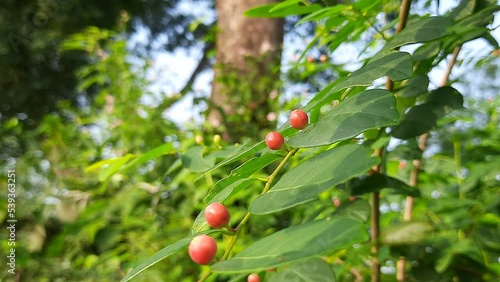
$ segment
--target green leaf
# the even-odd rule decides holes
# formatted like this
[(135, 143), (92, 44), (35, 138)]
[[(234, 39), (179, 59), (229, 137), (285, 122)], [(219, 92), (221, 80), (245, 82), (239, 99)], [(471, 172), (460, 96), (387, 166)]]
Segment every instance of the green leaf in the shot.
[(332, 92), (349, 87), (358, 86), (371, 86), (374, 80), (384, 76), (389, 76), (394, 81), (399, 81), (411, 77), (413, 70), (411, 55), (406, 52), (391, 52), (375, 59), (356, 71), (355, 71), (343, 81), (338, 84), (332, 91)]
[(429, 236), (429, 232), (433, 229), (429, 223), (416, 221), (412, 222), (402, 223), (398, 225), (394, 226), (387, 227), (384, 231), (381, 237), (383, 243), (390, 245), (407, 245), (416, 244), (420, 242)]
[(340, 206), (336, 210), (333, 214), (335, 216), (341, 216), (348, 217), (366, 222), (368, 220), (370, 213), (370, 205), (368, 201), (364, 199), (356, 199), (353, 201), (348, 201), (342, 202)]
[(339, 91), (347, 88), (357, 86), (371, 86), (374, 80), (384, 76), (389, 76), (394, 81), (404, 80), (412, 76), (413, 70), (412, 58), (410, 54), (405, 52), (393, 52), (384, 54), (374, 59), (361, 68), (354, 72), (349, 76), (342, 80), (337, 80), (323, 88), (304, 108), (304, 110), (309, 111), (319, 105), (331, 100), (339, 99), (342, 93)]
[(379, 158), (370, 156), (371, 150), (356, 144), (348, 144), (331, 149), (301, 163), (283, 175), (281, 179), (265, 194), (260, 196), (250, 203), (249, 212), (256, 214), (267, 214), (283, 210), (310, 201), (319, 193), (351, 178), (360, 175), (368, 170), (379, 162)]
[(347, 6), (342, 4), (341, 4), (334, 5), (336, 6), (321, 9), (314, 12), (306, 16), (296, 23), (296, 26), (306, 22), (318, 20), (328, 17), (331, 17), (338, 14), (343, 11), (347, 8)]
[(308, 14), (316, 11), (322, 8), (321, 6), (317, 4), (310, 5), (304, 6), (306, 5), (298, 5), (301, 3), (294, 3), (294, 5), (281, 6), (281, 8), (274, 8), (278, 5), (274, 4), (269, 4), (255, 7), (248, 10), (243, 14), (248, 17), (267, 18), (280, 18), (293, 15), (299, 15)]
[(249, 177), (267, 166), (273, 162), (277, 160), (283, 158), (279, 155), (275, 154), (266, 154), (260, 157), (251, 158), (243, 164), (232, 171), (229, 176), (223, 179), (219, 180), (209, 192), (209, 193), (205, 199), (205, 201), (211, 201), (215, 195), (232, 183), (240, 179)]
[[(236, 181), (232, 183), (221, 191), (213, 196), (210, 200), (205, 207), (211, 203), (216, 202), (223, 203), (227, 199), (234, 195), (243, 189), (247, 187), (252, 183), (256, 181), (256, 179), (243, 178)], [(200, 231), (207, 226), (204, 216), (204, 210), (203, 208), (196, 218), (192, 227), (192, 232), (195, 233)]]
[(122, 170), (126, 170), (132, 168), (133, 166), (141, 164), (164, 155), (170, 154), (174, 154), (176, 151), (171, 143), (167, 143), (153, 149), (129, 162), (129, 163), (122, 168)]
[(461, 0), (459, 4), (448, 13), (449, 17), (453, 18), (455, 20), (459, 20), (473, 13), (476, 5), (476, 0)]
[(269, 279), (269, 281), (278, 282), (335, 282), (336, 280), (331, 266), (320, 258), (313, 258), (293, 264), (285, 269), (273, 274)]
[(188, 169), (194, 172), (203, 172), (213, 167), (215, 162), (215, 158), (203, 158), (203, 147), (199, 146), (195, 146), (188, 149), (185, 154), (182, 155), (181, 159), (184, 166)]
[(291, 146), (296, 147), (310, 147), (328, 145), (357, 136), (364, 131), (370, 129), (397, 124), (399, 120), (399, 114), (396, 108), (396, 101), (391, 92), (379, 89), (367, 90), (355, 96), (350, 97), (335, 107), (321, 119), (317, 122), (309, 126), (289, 139), (287, 143)]
[(415, 43), (426, 42), (438, 39), (445, 36), (447, 29), (451, 26), (452, 22), (449, 18), (441, 16), (434, 17), (430, 17), (426, 18), (419, 17), (411, 19), (404, 30), (397, 34), (384, 46), (380, 52), (384, 52), (404, 45)]
[(128, 154), (122, 157), (112, 159), (112, 161), (107, 163), (105, 166), (101, 167), (101, 169), (98, 177), (100, 181), (104, 181), (108, 179), (109, 177), (113, 175), (125, 165), (133, 156), (132, 154)]
[(303, 0), (288, 0), (280, 3), (274, 4), (273, 3), (274, 7), (269, 10), (269, 12), (272, 12), (280, 10), (284, 8), (287, 8), (291, 6), (295, 6), (303, 2)]
[(231, 259), (214, 264), (211, 268), (213, 272), (253, 272), (290, 263), (291, 262), (333, 252), (342, 249), (351, 247), (354, 244), (367, 241), (369, 237), (364, 224), (356, 220), (349, 218), (338, 218), (334, 219), (318, 220), (295, 226), (284, 229), (272, 234), (257, 241)]
[(169, 256), (187, 247), (192, 239), (196, 236), (202, 234), (209, 234), (219, 232), (218, 230), (208, 230), (210, 231), (203, 232), (189, 236), (178, 241), (165, 247), (141, 263), (137, 266), (124, 277), (120, 282), (125, 282), (130, 280), (148, 268)]
[(401, 181), (391, 177), (381, 174), (374, 174), (366, 177), (362, 179), (354, 179), (351, 184), (351, 195), (357, 196), (369, 193), (380, 190), (384, 188), (390, 188), (396, 194), (408, 195), (414, 197), (420, 197), (420, 192), (417, 188), (413, 188)]
[(453, 110), (458, 109), (463, 107), (463, 97), (458, 91), (451, 87), (445, 86), (432, 91), (428, 97), (425, 103), (413, 107), (409, 110), (400, 124), (392, 129), (391, 135), (400, 139), (409, 139), (420, 135), (430, 130), (436, 126), (438, 119), (444, 116)]

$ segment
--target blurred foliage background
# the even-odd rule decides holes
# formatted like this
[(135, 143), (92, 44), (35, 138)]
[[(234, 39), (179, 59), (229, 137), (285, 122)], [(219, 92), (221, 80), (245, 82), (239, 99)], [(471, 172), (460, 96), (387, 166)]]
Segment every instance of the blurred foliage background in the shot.
[[(205, 7), (215, 13), (216, 4), (211, 1), (89, 1), (67, 0), (23, 1), (5, 0), (0, 5), (0, 31), (4, 35), (0, 45), (0, 90), (0, 166), (3, 170), (16, 169), (17, 185), (16, 212), (17, 221), (16, 277), (2, 270), (1, 281), (96, 281), (118, 281), (139, 262), (189, 233), (193, 221), (202, 208), (207, 191), (220, 179), (228, 175), (238, 164), (222, 167), (199, 179), (204, 168), (258, 140), (281, 121), (284, 113), (303, 104), (328, 82), (348, 74), (353, 66), (331, 57), (333, 49), (346, 50), (364, 58), (363, 48), (380, 39), (372, 30), (346, 37), (343, 45), (315, 46), (301, 59), (282, 56), (271, 71), (280, 81), (263, 81), (264, 100), (258, 100), (274, 111), (255, 117), (255, 107), (249, 106), (256, 84), (241, 84), (241, 74), (226, 76), (221, 84), (227, 86), (242, 112), (225, 113), (223, 117), (234, 135), (219, 141), (213, 139), (216, 134), (224, 134), (228, 128), (209, 122), (208, 111), (214, 107), (209, 96), (188, 96), (201, 106), (201, 118), (180, 124), (166, 118), (165, 112), (193, 91), (191, 84), (199, 74), (213, 67), (217, 52), (239, 52), (233, 49), (217, 49), (214, 23), (200, 18), (196, 7)], [(447, 116), (432, 134), (420, 176), (421, 197), (416, 201), (416, 213), (439, 228), (437, 232), (425, 234), (411, 248), (386, 245), (380, 254), (385, 270), (384, 281), (394, 281), (393, 269), (401, 251), (413, 262), (412, 275), (416, 281), (480, 281), (495, 281), (500, 273), (500, 192), (500, 159), (498, 46), (490, 42), (484, 53), (469, 53), (460, 58), (461, 72), (452, 78), (466, 98), (466, 107)], [(200, 49), (202, 56), (198, 65), (179, 92), (162, 95), (156, 93), (149, 78), (152, 51), (172, 52), (191, 48)], [(183, 253), (177, 253), (138, 276), (137, 281), (195, 281), (201, 270)], [(235, 251), (264, 234), (299, 222), (314, 211), (308, 207), (300, 207), (273, 217), (256, 216), (251, 218), (249, 231)], [(284, 23), (286, 54), (301, 53), (313, 34), (325, 34), (321, 26), (311, 23), (298, 27), (292, 27), (302, 16), (288, 17)], [(407, 181), (413, 159), (420, 156), (415, 139), (397, 144), (388, 155), (388, 169), (401, 180)], [(369, 277), (369, 267), (364, 263), (367, 250), (358, 250), (349, 254), (340, 254), (336, 269), (339, 281), (356, 281), (350, 267), (356, 267), (363, 277)], [(384, 192), (381, 204), (383, 229), (400, 221), (404, 197)], [(247, 199), (257, 196), (261, 183), (254, 183), (231, 203), (234, 222), (246, 212)], [(183, 155), (196, 146), (201, 144), (206, 163), (202, 165), (183, 162)], [(383, 9), (366, 16), (373, 20), (382, 14), (390, 18), (397, 14), (399, 1), (384, 1)], [(414, 1), (415, 10), (433, 14), (440, 1)], [(0, 236), (1, 264), (6, 266), (7, 238), (3, 231)], [(0, 223), (7, 221), (6, 196), (4, 192), (0, 195)], [(334, 196), (346, 200), (345, 190), (334, 189), (321, 197), (323, 202)], [(130, 45), (130, 39), (139, 32), (146, 35), (147, 43)], [(6, 173), (1, 173), (1, 187), (7, 187)], [(245, 132), (245, 126), (257, 121), (263, 122)], [(329, 5), (328, 1), (310, 1), (319, 5)], [(226, 281), (222, 276), (211, 281)]]

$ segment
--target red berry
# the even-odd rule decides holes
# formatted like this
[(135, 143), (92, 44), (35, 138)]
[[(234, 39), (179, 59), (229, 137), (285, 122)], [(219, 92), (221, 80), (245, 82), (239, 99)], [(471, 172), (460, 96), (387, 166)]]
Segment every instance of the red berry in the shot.
[(308, 124), (309, 120), (307, 114), (303, 111), (299, 109), (295, 109), (297, 110), (292, 111), (289, 118), (291, 126), (296, 129), (301, 129), (305, 128)]
[(219, 203), (211, 203), (205, 208), (204, 215), (207, 222), (212, 228), (221, 228), (227, 226), (230, 219), (230, 214), (226, 207), (223, 205)]
[(351, 202), (356, 200), (357, 199), (353, 196), (350, 196), (349, 199)]
[(209, 264), (215, 256), (217, 252), (217, 245), (215, 240), (211, 237), (207, 235), (198, 235), (192, 239), (189, 245), (188, 251), (190, 256), (193, 261), (199, 264)]
[(332, 200), (332, 202), (335, 207), (339, 207), (341, 204), (341, 202), (339, 198), (335, 197), (333, 197)]
[(280, 133), (276, 132), (271, 132), (267, 134), (265, 140), (267, 145), (269, 149), (273, 150), (277, 150), (281, 148), (284, 143), (284, 138)]
[(261, 281), (259, 275), (255, 273), (250, 274), (247, 278), (247, 282), (259, 282)]

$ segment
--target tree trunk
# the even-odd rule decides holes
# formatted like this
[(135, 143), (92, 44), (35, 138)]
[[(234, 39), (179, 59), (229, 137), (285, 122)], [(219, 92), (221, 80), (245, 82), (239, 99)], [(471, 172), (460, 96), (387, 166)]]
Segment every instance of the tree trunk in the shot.
[(214, 69), (214, 75), (208, 113), (208, 120), (217, 131), (221, 132), (226, 141), (236, 142), (245, 137), (260, 138), (259, 134), (262, 130), (272, 128), (276, 125), (277, 96), (279, 84), (280, 64), (283, 39), (283, 19), (249, 18), (243, 15), (245, 11), (255, 6), (278, 2), (274, 0), (216, 0), (216, 10), (218, 15), (216, 43), (216, 63)]

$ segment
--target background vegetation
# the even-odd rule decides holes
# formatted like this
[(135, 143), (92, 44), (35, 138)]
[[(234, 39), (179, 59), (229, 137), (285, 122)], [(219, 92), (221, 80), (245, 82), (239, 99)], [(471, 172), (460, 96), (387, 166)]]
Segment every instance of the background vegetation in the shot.
[[(276, 273), (261, 271), (261, 276), (274, 281), (286, 279), (287, 270), (307, 275), (307, 268), (316, 270), (328, 281), (497, 281), (500, 277), (500, 163), (498, 43), (492, 35), (494, 14), (500, 8), (494, 0), (455, 1), (452, 10), (438, 13), (439, 1), (299, 1), (289, 0), (278, 6), (272, 1), (238, 1), (240, 13), (222, 13), (222, 1), (46, 1), (3, 1), (0, 16), (3, 39), (0, 43), (1, 95), (0, 100), (0, 164), (3, 172), (15, 168), (17, 185), (16, 212), (17, 225), (16, 276), (3, 271), (0, 275), (2, 281), (119, 281), (142, 262), (149, 259), (162, 248), (204, 229), (195, 220), (213, 195), (231, 185), (239, 189), (223, 202), (231, 211), (232, 225), (238, 224), (265, 186), (265, 180), (288, 152), (267, 150), (261, 141), (267, 132), (279, 128), (295, 148), (301, 148), (277, 174), (277, 179), (314, 156), (357, 142), (381, 158), (372, 169), (357, 173), (349, 169), (360, 160), (350, 157), (338, 165), (349, 177), (315, 194), (311, 202), (265, 215), (252, 215), (232, 251), (236, 255), (264, 236), (317, 219), (351, 216), (361, 223), (373, 238), (313, 258), (306, 267), (298, 263), (280, 265)], [(336, 119), (329, 120), (329, 115), (369, 89), (385, 89), (394, 94), (397, 123), (362, 126), (360, 133), (340, 139), (329, 138), (328, 131), (303, 134), (287, 129), (286, 118), (291, 110), (302, 106), (310, 115), (311, 123), (330, 121), (331, 128), (358, 128), (358, 124), (343, 124)], [(150, 78), (153, 52), (157, 51), (198, 50), (201, 55), (192, 73), (175, 93), (159, 93)], [(195, 265), (182, 248), (137, 275), (136, 281), (197, 281), (209, 268)], [(191, 98), (201, 118), (180, 124), (166, 118), (165, 112)], [(195, 13), (198, 6), (213, 10), (225, 24), (242, 20), (241, 29), (232, 31)], [(192, 87), (201, 73), (214, 69), (213, 93), (202, 95)], [(233, 281), (246, 276), (214, 273), (206, 281)], [(0, 263), (5, 267), (8, 249), (6, 233), (1, 232)], [(215, 232), (221, 256), (232, 237)], [(0, 195), (0, 221), (7, 225), (6, 193)], [(260, 32), (261, 38), (246, 39), (259, 24), (275, 28)], [(147, 34), (147, 44), (129, 44), (138, 31)], [(275, 39), (262, 52), (264, 36)], [(226, 44), (228, 33), (242, 46)], [(7, 187), (7, 173), (1, 173), (0, 186)], [(399, 51), (395, 60), (382, 51)], [(341, 200), (336, 208), (331, 199)], [(318, 270), (326, 262), (327, 270)]]

